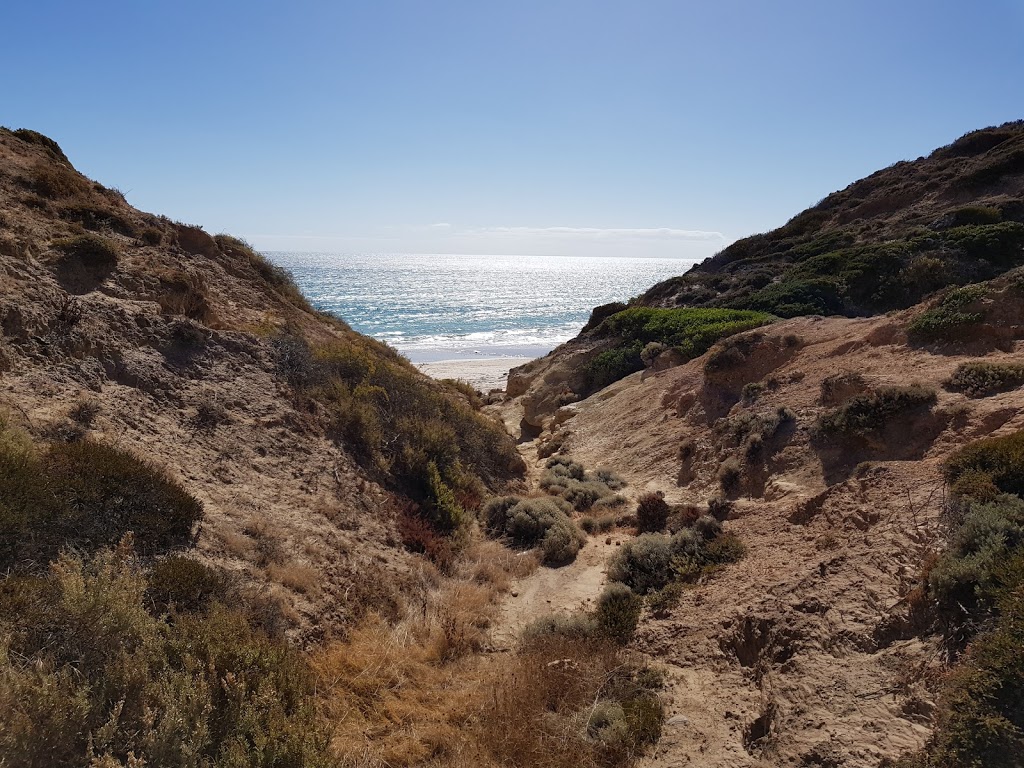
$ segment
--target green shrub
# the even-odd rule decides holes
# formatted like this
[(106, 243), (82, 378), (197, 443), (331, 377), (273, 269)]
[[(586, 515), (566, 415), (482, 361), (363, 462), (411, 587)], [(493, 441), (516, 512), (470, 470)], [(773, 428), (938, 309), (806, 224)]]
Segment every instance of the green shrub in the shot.
[(648, 344), (656, 343), (673, 348), (681, 354), (684, 360), (690, 360), (703, 354), (719, 339), (766, 324), (775, 318), (764, 313), (742, 310), (716, 309), (661, 309), (646, 307), (631, 307), (605, 318), (595, 330), (598, 335), (616, 337), (619, 341), (615, 347), (600, 354), (589, 363), (587, 370), (587, 389), (592, 392), (645, 367), (641, 354)]
[[(611, 530), (615, 528), (617, 524), (617, 517), (615, 513), (607, 513), (597, 517), (587, 516), (581, 519), (580, 526), (583, 530), (589, 534), (603, 533)], [(625, 499), (622, 497), (613, 497), (621, 500), (624, 505)], [(610, 497), (607, 497), (601, 501), (608, 501)]]
[(89, 271), (106, 273), (114, 270), (117, 266), (121, 253), (119, 246), (113, 241), (95, 234), (89, 233), (53, 242), (54, 247), (63, 252), (65, 259), (75, 259)]
[(975, 638), (961, 664), (946, 681), (939, 699), (936, 731), (923, 764), (929, 768), (1016, 768), (1024, 751), (1024, 653), (1024, 588), (1018, 586), (1005, 594), (1000, 603), (1000, 618), (991, 630)]
[(815, 431), (821, 436), (829, 438), (848, 437), (863, 438), (883, 429), (894, 420), (911, 415), (936, 403), (937, 397), (934, 390), (917, 384), (906, 387), (893, 386), (881, 388), (873, 392), (854, 396), (838, 408), (828, 412), (818, 419)]
[(223, 571), (203, 564), (191, 558), (178, 555), (173, 555), (156, 561), (148, 575), (147, 596), (159, 614), (174, 608), (185, 611), (194, 611), (205, 607), (214, 600), (226, 601), (228, 589), (228, 579)]
[(87, 180), (69, 167), (50, 163), (41, 163), (32, 170), (31, 186), (34, 191), (44, 198), (52, 200), (59, 200), (81, 196), (89, 193), (89, 184)]
[(580, 529), (570, 519), (566, 518), (554, 522), (545, 533), (540, 544), (541, 559), (544, 564), (551, 566), (561, 566), (573, 561), (586, 540)]
[(912, 320), (907, 327), (908, 335), (913, 342), (936, 342), (960, 340), (966, 337), (972, 328), (984, 320), (983, 312), (965, 311), (968, 307), (984, 298), (987, 293), (985, 286), (974, 285), (950, 290), (939, 304), (925, 311)]
[(0, 635), (6, 638), (0, 658), (0, 753), (12, 766), (143, 764), (180, 768), (200, 765), (330, 766), (329, 732), (314, 710), (314, 673), (295, 651), (255, 629), (240, 611), (212, 600), (202, 612), (181, 612), (171, 622), (146, 611), (147, 574), (125, 546), (98, 552), (91, 561), (64, 554), (30, 595), (11, 601), (10, 578), (0, 579)]
[(598, 598), (595, 613), (595, 619), (599, 631), (621, 644), (628, 643), (637, 628), (642, 608), (642, 599), (623, 583), (613, 582), (607, 586)]
[(619, 490), (625, 487), (627, 484), (619, 475), (609, 469), (599, 468), (593, 473), (594, 479), (602, 483), (612, 490)]
[(1017, 222), (1003, 222), (986, 225), (960, 226), (949, 230), (943, 234), (944, 245), (963, 253), (968, 258), (974, 260), (984, 260), (1005, 267), (1017, 266), (1024, 258), (1024, 224)]
[(1009, 558), (1010, 553), (1024, 542), (1024, 501), (1013, 495), (1004, 495), (989, 503), (972, 503), (962, 522), (951, 536), (948, 548), (928, 574), (928, 588), (937, 602), (941, 614), (951, 623), (957, 625), (974, 620), (993, 604), (998, 567)]
[(625, 343), (600, 353), (588, 363), (585, 370), (586, 378), (585, 390), (591, 392), (599, 390), (631, 374), (645, 369), (641, 356), (644, 345), (640, 342)]
[(636, 513), (638, 530), (643, 533), (662, 531), (666, 525), (670, 511), (670, 507), (664, 499), (664, 494), (657, 492), (644, 493), (638, 500)]
[(610, 581), (623, 583), (639, 594), (643, 595), (662, 588), (672, 579), (671, 562), (675, 553), (673, 537), (661, 534), (643, 534), (631, 541), (624, 543), (610, 561), (608, 568), (608, 577)]
[(61, 547), (68, 545), (91, 550), (117, 542), (126, 532), (133, 531), (136, 544), (143, 552), (156, 552), (187, 540), (203, 512), (202, 504), (160, 470), (130, 454), (102, 444), (86, 440), (73, 443), (55, 443), (38, 455), (0, 446), (0, 562), (7, 566), (15, 561), (42, 564), (54, 556)]
[(493, 498), (484, 505), (482, 515), (486, 532), (493, 537), (507, 537), (514, 546), (527, 548), (540, 547), (543, 562), (549, 565), (561, 565), (573, 560), (586, 539), (582, 532), (568, 516), (572, 508), (564, 500), (557, 498), (524, 498), (510, 496)]
[(739, 561), (745, 555), (745, 545), (733, 534), (721, 534), (709, 539), (710, 530), (721, 530), (713, 518), (708, 517), (700, 519), (714, 522), (714, 527), (706, 523), (702, 530), (685, 530), (677, 534), (676, 552), (670, 564), (675, 578), (684, 583), (696, 582), (708, 577), (724, 565)]
[(565, 456), (557, 456), (549, 459), (546, 463), (546, 469), (539, 482), (540, 488), (552, 495), (559, 496), (570, 504), (575, 510), (583, 512), (589, 510), (601, 500), (610, 499), (614, 496), (612, 487), (621, 488), (626, 484), (615, 474), (607, 470), (599, 470), (595, 473), (587, 473), (582, 465)]
[(993, 363), (980, 361), (960, 364), (945, 385), (950, 390), (959, 391), (972, 398), (978, 398), (1018, 388), (1024, 384), (1024, 364), (1010, 363)]
[(989, 477), (994, 485), (1002, 492), (1018, 495), (1024, 495), (1024, 430), (1006, 436), (982, 439), (969, 444), (955, 452), (944, 465), (944, 477), (948, 483), (954, 484), (966, 473), (980, 473)]
[(1002, 215), (999, 209), (981, 206), (967, 206), (953, 211), (944, 218), (944, 222), (950, 227), (959, 227), (967, 225), (977, 225), (998, 224), (1002, 219)]
[(828, 315), (841, 314), (845, 308), (840, 284), (835, 279), (829, 278), (799, 279), (787, 277), (783, 281), (771, 284), (760, 289), (749, 298), (736, 302), (746, 308), (766, 312), (778, 317), (787, 318), (808, 315)]
[[(393, 349), (371, 339), (347, 331), (343, 337), (314, 349), (301, 337), (285, 334), (273, 342), (279, 372), (295, 387), (301, 400), (320, 402), (328, 416), (330, 432), (375, 479), (426, 506), (442, 504), (444, 493), (438, 478), (462, 506), (476, 508), (483, 484), (493, 489), (526, 470), (512, 439), (498, 423), (473, 409), (460, 393), (419, 373)], [(448, 521), (454, 508), (450, 507), (441, 517)]]
[(740, 483), (743, 471), (740, 463), (735, 457), (731, 457), (722, 462), (717, 471), (717, 478), (720, 486), (725, 493), (730, 493), (736, 490)]
[(698, 357), (709, 349), (719, 339), (766, 324), (774, 319), (769, 315), (744, 310), (700, 309), (660, 309), (645, 307), (633, 307), (611, 316), (602, 323), (599, 330), (604, 334), (616, 336), (627, 342), (658, 342), (677, 349), (687, 359)]

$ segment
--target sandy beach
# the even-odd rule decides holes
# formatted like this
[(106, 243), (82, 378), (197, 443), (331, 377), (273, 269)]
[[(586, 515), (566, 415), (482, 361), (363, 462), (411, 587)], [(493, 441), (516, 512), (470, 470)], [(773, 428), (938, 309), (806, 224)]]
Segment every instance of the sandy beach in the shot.
[(509, 369), (528, 363), (530, 358), (507, 358), (467, 359), (415, 363), (421, 371), (436, 379), (459, 379), (467, 382), (485, 394), (492, 389), (505, 389)]

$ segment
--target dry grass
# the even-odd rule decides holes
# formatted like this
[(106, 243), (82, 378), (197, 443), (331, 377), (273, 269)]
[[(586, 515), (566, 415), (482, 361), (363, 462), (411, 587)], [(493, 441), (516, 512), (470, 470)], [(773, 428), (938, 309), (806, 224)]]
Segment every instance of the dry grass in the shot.
[(332, 746), (341, 763), (348, 766), (551, 766), (626, 765), (638, 748), (636, 744), (608, 743), (587, 732), (597, 702), (631, 685), (620, 651), (604, 640), (580, 642), (561, 637), (544, 637), (507, 656), (482, 655), (498, 596), (516, 579), (527, 575), (537, 567), (536, 558), (511, 551), (496, 542), (474, 540), (464, 549), (453, 576), (443, 577), (426, 560), (417, 588), (409, 589), (409, 604), (403, 618), (393, 625), (371, 612), (342, 641), (331, 644), (313, 657), (323, 714), (334, 727)]
[(292, 563), (280, 564), (272, 563), (267, 567), (266, 572), (269, 578), (294, 591), (304, 594), (312, 593), (318, 586), (319, 580), (317, 571), (307, 566)]

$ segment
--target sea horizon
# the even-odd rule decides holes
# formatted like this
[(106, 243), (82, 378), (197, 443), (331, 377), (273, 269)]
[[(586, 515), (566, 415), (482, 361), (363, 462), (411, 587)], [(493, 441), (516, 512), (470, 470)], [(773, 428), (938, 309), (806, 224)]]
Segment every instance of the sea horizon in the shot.
[(493, 358), (530, 359), (544, 355), (578, 334), (595, 306), (634, 297), (660, 281), (687, 271), (696, 259), (619, 256), (558, 256), (376, 253), (371, 254), (289, 251), (267, 251), (269, 259), (289, 270), (313, 307), (339, 316), (355, 330), (389, 344), (414, 363)]

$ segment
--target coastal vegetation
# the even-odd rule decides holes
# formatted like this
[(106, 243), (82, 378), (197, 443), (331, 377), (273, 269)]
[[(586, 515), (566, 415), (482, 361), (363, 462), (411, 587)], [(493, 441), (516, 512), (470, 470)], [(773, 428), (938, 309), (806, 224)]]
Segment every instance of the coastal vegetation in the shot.
[(926, 567), (921, 594), (934, 612), (951, 656), (959, 661), (942, 686), (935, 732), (924, 751), (901, 761), (900, 768), (974, 768), (982, 766), (1000, 768), (1018, 765), (1024, 742), (1024, 666), (1020, 652), (1024, 637), (1024, 479), (1024, 431), (1005, 436), (980, 440), (959, 449), (945, 464), (945, 475), (951, 489), (946, 550)]
[(614, 339), (615, 345), (602, 352), (588, 364), (586, 390), (595, 391), (645, 367), (643, 356), (645, 347), (652, 344), (660, 345), (663, 350), (672, 349), (684, 361), (700, 356), (718, 340), (771, 322), (774, 318), (766, 313), (742, 310), (710, 309), (664, 309), (644, 307), (629, 307), (604, 318), (590, 333), (597, 337)]
[(944, 386), (949, 390), (962, 392), (970, 398), (979, 398), (1015, 389), (1024, 385), (1024, 364), (1005, 362), (994, 362), (979, 361), (959, 364), (953, 374)]
[(494, 488), (523, 473), (524, 464), (508, 435), (499, 424), (479, 412), (461, 389), (426, 379), (395, 351), (381, 343), (346, 330), (340, 338), (313, 346), (299, 333), (283, 334), (273, 340), (279, 372), (294, 388), (299, 407), (308, 410), (317, 405), (325, 410), (328, 433), (349, 449), (369, 474), (417, 502), (422, 518), (445, 535), (457, 530), (479, 506), (488, 487)]
[[(713, 307), (755, 310), (781, 317), (815, 314), (859, 316), (911, 307), (936, 290), (986, 281), (1024, 262), (1024, 207), (1020, 203), (1020, 157), (1024, 155), (1024, 132), (1021, 121), (973, 132), (917, 161), (897, 163), (832, 194), (774, 231), (743, 238), (683, 275), (659, 283), (632, 303), (650, 307)], [(972, 201), (963, 200), (967, 190)]]
[(854, 439), (863, 440), (877, 434), (895, 420), (904, 418), (930, 408), (937, 402), (936, 392), (928, 387), (913, 384), (909, 386), (897, 386), (883, 387), (867, 393), (855, 395), (840, 406), (823, 414), (815, 425), (816, 434), (827, 440)]

